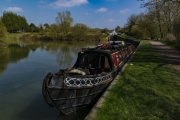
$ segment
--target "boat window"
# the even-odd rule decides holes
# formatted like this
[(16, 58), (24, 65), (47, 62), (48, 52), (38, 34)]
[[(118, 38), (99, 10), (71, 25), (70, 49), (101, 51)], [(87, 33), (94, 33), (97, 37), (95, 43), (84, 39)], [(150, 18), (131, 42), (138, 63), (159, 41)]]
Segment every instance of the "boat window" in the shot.
[(110, 66), (107, 56), (105, 56), (105, 69), (110, 69)]
[(106, 69), (110, 70), (111, 69), (110, 64), (110, 60), (109, 62), (108, 56), (105, 55), (101, 53), (86, 53), (83, 55), (82, 56), (79, 62), (79, 67), (83, 68), (87, 68), (102, 69)]
[(87, 53), (82, 56), (80, 61), (79, 64), (80, 67), (93, 68), (97, 68), (95, 67), (99, 66), (99, 61), (98, 63), (100, 55), (101, 54), (92, 53)]

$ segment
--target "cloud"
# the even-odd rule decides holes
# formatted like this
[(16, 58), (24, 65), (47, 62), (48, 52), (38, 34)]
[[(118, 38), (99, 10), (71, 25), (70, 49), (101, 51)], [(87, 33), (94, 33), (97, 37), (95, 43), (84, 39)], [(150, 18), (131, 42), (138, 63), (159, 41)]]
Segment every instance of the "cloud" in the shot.
[(103, 7), (101, 8), (96, 10), (95, 12), (106, 12), (107, 10), (108, 9)]
[(129, 9), (127, 8), (123, 10), (120, 10), (120, 13), (125, 13), (129, 11)]
[(53, 8), (67, 7), (71, 7), (79, 5), (88, 3), (88, 1), (86, 0), (56, 0), (56, 2), (50, 3), (49, 6)]
[(107, 1), (114, 2), (115, 1), (119, 1), (117, 0), (105, 0)]
[(112, 19), (108, 19), (107, 22), (114, 22), (114, 20)]
[(23, 11), (22, 10), (21, 8), (17, 7), (9, 7), (4, 10), (6, 11), (19, 12)]
[(44, 0), (39, 0), (39, 3), (44, 4), (48, 2)]

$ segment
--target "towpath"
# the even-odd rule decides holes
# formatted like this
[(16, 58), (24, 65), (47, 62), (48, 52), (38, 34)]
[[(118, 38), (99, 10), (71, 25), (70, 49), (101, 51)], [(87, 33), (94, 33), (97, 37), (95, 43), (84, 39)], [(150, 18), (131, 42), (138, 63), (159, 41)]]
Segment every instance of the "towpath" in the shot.
[(171, 64), (174, 68), (180, 72), (180, 51), (177, 50), (162, 43), (158, 41), (149, 41), (152, 45), (153, 47), (157, 49), (158, 54), (162, 56), (164, 58), (165, 58), (166, 61)]

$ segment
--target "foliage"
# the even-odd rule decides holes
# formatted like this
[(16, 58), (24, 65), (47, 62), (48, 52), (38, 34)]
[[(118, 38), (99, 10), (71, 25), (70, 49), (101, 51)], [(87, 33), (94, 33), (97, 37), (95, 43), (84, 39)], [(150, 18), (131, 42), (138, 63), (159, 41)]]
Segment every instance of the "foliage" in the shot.
[(109, 32), (108, 28), (105, 28), (101, 30), (101, 34), (102, 33), (108, 34)]
[(165, 36), (165, 40), (168, 41), (172, 42), (176, 41), (176, 37), (172, 34), (168, 34)]
[(140, 38), (144, 38), (145, 37), (144, 33), (142, 29), (140, 29), (138, 25), (133, 25), (131, 29), (131, 33), (135, 36), (133, 37)]
[(55, 24), (51, 24), (53, 25), (48, 26), (50, 25), (46, 26), (45, 31), (47, 35), (54, 39), (59, 39), (59, 27)]
[(142, 0), (138, 0), (141, 1), (145, 1), (140, 5), (143, 7), (147, 8), (148, 12), (154, 17), (154, 22), (157, 23), (157, 27), (159, 31), (160, 35), (161, 39), (162, 38), (168, 34), (174, 34), (178, 38), (177, 33), (172, 33), (176, 31), (177, 32), (174, 28), (175, 27), (174, 24), (177, 24), (179, 22), (180, 14), (180, 4), (179, 0), (146, 0), (148, 1)]
[(38, 27), (33, 23), (31, 23), (28, 27), (27, 31), (30, 32), (39, 32), (40, 31), (39, 27)]
[(127, 22), (125, 26), (127, 27), (129, 33), (131, 33), (131, 30), (133, 26), (137, 24), (138, 16), (134, 14), (133, 14), (128, 17)]
[(58, 27), (60, 31), (61, 35), (59, 35), (63, 37), (62, 38), (66, 37), (67, 35), (70, 31), (71, 26), (73, 22), (73, 18), (71, 17), (71, 13), (68, 11), (63, 12), (65, 11), (61, 12), (58, 12), (58, 16), (56, 18), (56, 24)]
[(44, 29), (42, 24), (40, 24), (39, 27), (39, 31), (43, 36), (44, 32)]
[(133, 57), (130, 65), (129, 63), (124, 72), (120, 77), (120, 78), (111, 90), (102, 106), (99, 110), (97, 115), (96, 120), (161, 120), (178, 120), (180, 117), (180, 105), (179, 101), (180, 97), (180, 88), (179, 90), (180, 84), (180, 76), (179, 72), (174, 69), (171, 65), (166, 63), (165, 60), (160, 57), (156, 54), (156, 50), (154, 50), (150, 44), (146, 42), (142, 42), (139, 48), (136, 53)]
[(7, 32), (6, 28), (1, 20), (0, 21), (0, 40), (3, 40), (1, 39), (7, 37)]
[[(180, 45), (180, 27), (179, 29), (180, 23), (180, 1), (178, 0), (137, 0), (142, 2), (141, 6), (142, 8), (146, 8), (146, 12), (142, 13), (141, 13), (138, 15), (132, 15), (127, 19), (127, 23), (126, 24), (122, 30), (126, 33), (133, 36), (141, 38), (145, 37), (146, 38), (157, 39), (161, 38), (162, 39), (169, 40), (171, 41), (176, 39), (174, 39), (176, 36), (177, 40), (176, 40)], [(174, 36), (174, 37), (172, 36), (173, 34)]]
[[(26, 31), (24, 32), (32, 32), (27, 34), (22, 34), (22, 36), (20, 36), (20, 39), (24, 39), (28, 37), (29, 39), (33, 40), (37, 39), (38, 40), (46, 39), (45, 40), (86, 40), (99, 40), (101, 34), (99, 30), (95, 29), (88, 28), (85, 24), (79, 23), (77, 23), (73, 26), (72, 27), (73, 19), (69, 11), (65, 11), (61, 12), (58, 12), (56, 19), (55, 17), (55, 22), (57, 23), (49, 25), (48, 23), (42, 24), (41, 24), (38, 26), (37, 27), (34, 23), (26, 24), (26, 26), (23, 26), (26, 21), (25, 17), (18, 16), (18, 15), (11, 12), (4, 12), (2, 18), (8, 27), (9, 32), (20, 32), (24, 30)], [(22, 23), (22, 25), (20, 24), (13, 24), (16, 23)], [(22, 20), (18, 22), (17, 20)], [(108, 33), (108, 28), (107, 31)], [(36, 33), (38, 34), (33, 34)]]
[(115, 29), (116, 32), (119, 32), (121, 30), (120, 26), (117, 26)]
[[(149, 13), (146, 14), (142, 13), (138, 15), (132, 15), (129, 17), (126, 26), (127, 24), (126, 28), (127, 30), (125, 31), (130, 33), (130, 35), (132, 35), (137, 38), (154, 38), (156, 35), (156, 37), (158, 36), (157, 25), (153, 20), (154, 20), (154, 19), (151, 14), (147, 14)], [(123, 31), (126, 29), (124, 28), (125, 29), (121, 31)]]
[(50, 27), (48, 23), (46, 23), (44, 24), (45, 30), (45, 31)]
[(28, 25), (26, 18), (18, 15), (12, 12), (10, 12), (4, 11), (3, 14), (1, 21), (2, 19), (2, 21), (6, 27), (8, 32), (12, 32), (23, 31), (27, 29)]
[(102, 35), (100, 30), (91, 28), (91, 29), (88, 30), (88, 35), (86, 40), (99, 40), (101, 36)]
[(72, 33), (71, 33), (73, 38), (75, 38), (77, 40), (85, 40), (87, 38), (88, 30), (89, 28), (84, 24), (80, 23), (76, 23), (72, 28)]
[(19, 38), (22, 34), (23, 33), (8, 33), (8, 38), (12, 38), (15, 39)]

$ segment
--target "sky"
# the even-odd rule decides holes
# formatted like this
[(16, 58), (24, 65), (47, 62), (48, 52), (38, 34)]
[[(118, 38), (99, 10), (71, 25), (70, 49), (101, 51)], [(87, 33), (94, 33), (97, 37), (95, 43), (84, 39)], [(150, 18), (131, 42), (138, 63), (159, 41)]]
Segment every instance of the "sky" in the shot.
[(0, 16), (2, 16), (4, 11), (13, 11), (11, 12), (18, 14), (16, 15), (24, 16), (27, 20), (28, 24), (33, 23), (37, 26), (39, 26), (40, 22), (42, 24), (49, 23), (47, 24), (52, 24), (56, 23), (55, 19), (59, 11), (60, 12), (65, 11), (69, 11), (71, 12), (71, 16), (74, 20), (73, 24), (80, 23), (86, 24), (88, 27), (93, 28), (99, 28), (103, 29), (106, 28), (110, 29), (114, 29), (118, 26), (122, 27), (126, 24), (127, 20), (128, 17), (133, 14), (138, 14), (144, 11), (144, 9), (140, 8), (140, 2), (136, 0), (2, 0), (0, 4)]

